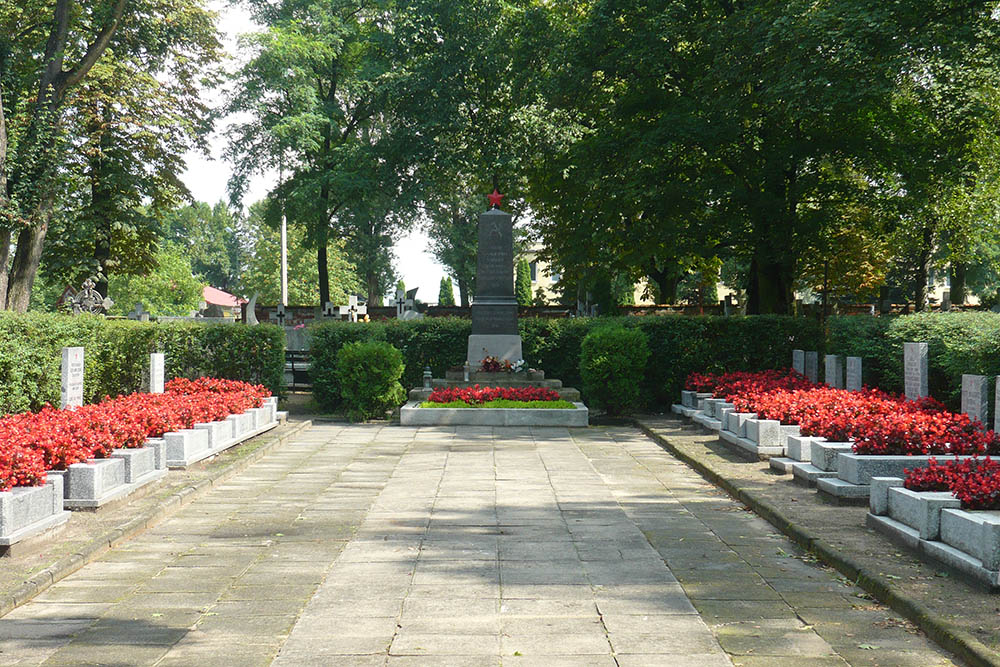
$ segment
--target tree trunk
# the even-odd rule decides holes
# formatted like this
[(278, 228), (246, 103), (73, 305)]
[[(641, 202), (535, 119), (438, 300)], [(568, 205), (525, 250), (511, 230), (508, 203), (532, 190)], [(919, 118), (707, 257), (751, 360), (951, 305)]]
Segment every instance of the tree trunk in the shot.
[(382, 304), (382, 296), (379, 282), (378, 275), (374, 274), (367, 274), (366, 279), (367, 304)]
[(468, 283), (459, 277), (458, 282), (458, 286), (460, 298), (460, 303), (461, 307), (466, 308), (470, 306), (470, 297)]
[[(98, 127), (92, 130), (98, 133), (98, 149), (90, 160), (91, 201), (90, 210), (93, 217), (95, 229), (93, 256), (98, 265), (98, 273), (95, 289), (104, 297), (108, 297), (108, 283), (111, 271), (107, 264), (111, 256), (112, 230), (111, 218), (114, 213), (113, 194), (106, 181), (105, 167), (106, 163), (104, 159), (105, 151), (110, 150), (110, 134)], [(105, 118), (105, 127), (110, 127), (110, 119)]]
[(927, 291), (930, 267), (933, 250), (932, 242), (933, 240), (933, 229), (929, 226), (925, 226), (922, 232), (921, 244), (918, 256), (918, 262), (914, 286), (914, 311), (919, 312), (926, 310), (927, 306)]
[(790, 314), (792, 302), (792, 270), (783, 262), (761, 258), (759, 249), (751, 261), (749, 278), (747, 314)]
[[(5, 113), (3, 102), (3, 88), (0, 84), (0, 214), (5, 213), (9, 216), (12, 212), (8, 210), (10, 204), (6, 163), (8, 144)], [(6, 309), (6, 303), (11, 234), (10, 229), (2, 229), (0, 233), (0, 310)]]
[(320, 304), (323, 305), (330, 301), (330, 292), (328, 267), (327, 244), (325, 238), (317, 245), (317, 257), (319, 280)]
[(653, 281), (657, 290), (657, 302), (661, 304), (672, 304), (677, 302), (677, 292), (679, 284), (683, 278), (683, 273), (677, 271), (659, 270), (654, 267), (648, 271), (648, 278)]
[(966, 298), (966, 278), (968, 266), (965, 262), (952, 262), (951, 266), (949, 270), (950, 276), (950, 297), (953, 305), (961, 306), (964, 305)]
[(41, 258), (51, 208), (50, 204), (45, 206), (40, 216), (43, 221), (35, 226), (21, 230), (19, 235), (7, 295), (7, 309), (22, 313), (26, 312), (30, 304), (31, 292)]

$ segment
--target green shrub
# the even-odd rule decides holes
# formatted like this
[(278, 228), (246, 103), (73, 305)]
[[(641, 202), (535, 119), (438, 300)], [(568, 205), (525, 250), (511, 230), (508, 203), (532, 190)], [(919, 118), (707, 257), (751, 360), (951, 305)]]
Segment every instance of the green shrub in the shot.
[(610, 415), (630, 414), (638, 407), (641, 395), (640, 384), (649, 354), (646, 335), (639, 329), (612, 325), (600, 327), (590, 332), (583, 340), (580, 353), (580, 370), (584, 391), (595, 407), (605, 410)]
[(352, 421), (360, 421), (374, 417), (384, 417), (386, 410), (399, 406), (405, 399), (405, 392), (399, 381), (404, 371), (403, 356), (393, 345), (379, 341), (356, 342), (344, 344), (337, 354), (336, 374), (343, 402)]
[(59, 405), (61, 347), (80, 346), (85, 348), (84, 399), (92, 403), (108, 395), (113, 396), (144, 390), (150, 352), (163, 351), (166, 356), (166, 377), (198, 377), (203, 375), (261, 383), (277, 394), (281, 393), (284, 364), (284, 332), (280, 327), (269, 325), (252, 326), (179, 322), (160, 323), (105, 319), (100, 317), (37, 313), (17, 314), (0, 311), (0, 414), (40, 409), (46, 403)]

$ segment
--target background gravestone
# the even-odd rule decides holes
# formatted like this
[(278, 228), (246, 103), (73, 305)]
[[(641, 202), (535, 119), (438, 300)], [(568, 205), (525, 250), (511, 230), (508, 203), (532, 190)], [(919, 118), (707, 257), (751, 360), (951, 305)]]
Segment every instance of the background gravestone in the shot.
[(62, 352), (61, 383), (61, 402), (60, 407), (63, 409), (83, 406), (84, 376), (84, 347), (63, 347)]
[(149, 393), (164, 393), (165, 357), (164, 353), (151, 353), (150, 358)]
[(848, 391), (859, 391), (863, 388), (862, 365), (862, 359), (859, 357), (846, 357), (846, 381), (845, 386)]
[(470, 365), (476, 368), (487, 355), (516, 362), (523, 358), (521, 338), (517, 326), (517, 302), (514, 295), (512, 215), (495, 208), (485, 212), (479, 217), (476, 292), (471, 308), (472, 333), (469, 337), (467, 355)]
[(792, 349), (792, 368), (797, 372), (804, 375), (805, 373), (805, 351), (798, 349)]
[(928, 396), (928, 344), (924, 342), (905, 342), (904, 347), (904, 385), (906, 398), (913, 400)]
[(812, 383), (818, 383), (818, 352), (814, 351), (807, 351), (805, 354), (805, 375)]
[(844, 387), (843, 382), (843, 368), (842, 357), (839, 355), (826, 355), (825, 360), (825, 367), (824, 380), (830, 386), (837, 389), (841, 389)]
[(967, 414), (970, 419), (982, 421), (985, 425), (988, 418), (988, 392), (987, 377), (982, 375), (962, 374), (961, 411)]
[(1000, 432), (1000, 376), (997, 376), (995, 383), (995, 387), (994, 420), (994, 425), (993, 430)]

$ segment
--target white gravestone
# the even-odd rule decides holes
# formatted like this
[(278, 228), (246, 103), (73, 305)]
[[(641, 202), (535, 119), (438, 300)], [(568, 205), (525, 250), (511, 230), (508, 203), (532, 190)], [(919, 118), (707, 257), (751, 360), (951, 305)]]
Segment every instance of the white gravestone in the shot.
[(907, 399), (914, 400), (924, 397), (928, 395), (928, 344), (924, 342), (905, 342), (904, 347), (904, 392)]
[(805, 354), (805, 374), (808, 380), (814, 383), (818, 383), (818, 352), (814, 351), (807, 351)]
[(333, 303), (328, 301), (325, 305), (323, 309), (322, 314), (324, 318), (334, 317), (338, 315), (338, 308)]
[(792, 352), (792, 368), (797, 372), (804, 375), (805, 373), (805, 351), (798, 349), (794, 349)]
[(843, 368), (842, 357), (839, 355), (826, 355), (825, 360), (825, 370), (824, 377), (825, 381), (829, 386), (838, 389), (844, 388), (843, 381)]
[(149, 393), (160, 394), (164, 393), (165, 375), (165, 355), (162, 353), (151, 353), (150, 357), (149, 382)]
[(845, 386), (848, 391), (859, 391), (863, 388), (862, 361), (860, 357), (849, 357), (846, 357), (846, 382)]
[(62, 352), (61, 389), (61, 409), (80, 407), (83, 403), (84, 379), (84, 347), (63, 347)]
[(985, 424), (988, 418), (988, 381), (986, 376), (967, 374), (962, 374), (961, 411), (968, 415), (970, 419), (979, 421)]

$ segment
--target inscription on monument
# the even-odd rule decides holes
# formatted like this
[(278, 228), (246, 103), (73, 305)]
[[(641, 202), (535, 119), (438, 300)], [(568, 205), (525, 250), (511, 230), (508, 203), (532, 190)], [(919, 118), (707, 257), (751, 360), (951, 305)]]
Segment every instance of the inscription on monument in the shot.
[(928, 344), (924, 342), (904, 342), (904, 378), (905, 396), (912, 401), (928, 395)]
[(862, 359), (859, 357), (846, 357), (846, 389), (850, 391), (859, 391), (863, 388), (862, 367)]
[(961, 410), (968, 415), (970, 419), (979, 421), (985, 424), (988, 418), (988, 403), (987, 376), (962, 374)]
[(61, 408), (81, 407), (83, 403), (84, 379), (84, 347), (63, 347), (62, 352), (61, 383)]

